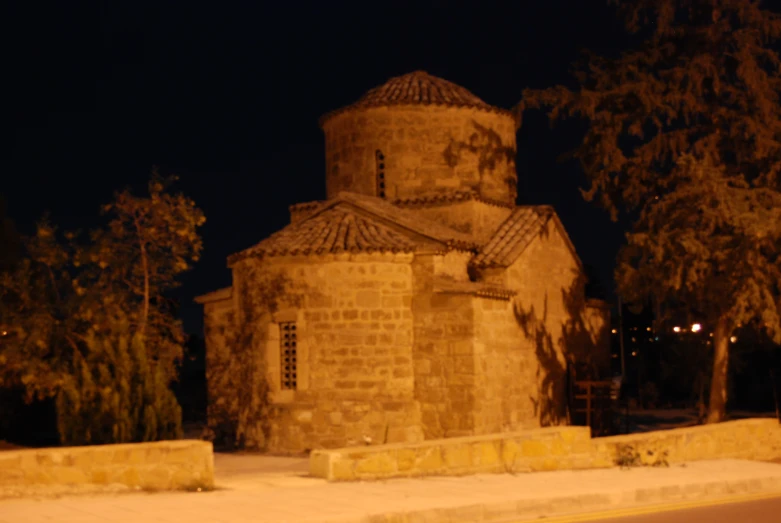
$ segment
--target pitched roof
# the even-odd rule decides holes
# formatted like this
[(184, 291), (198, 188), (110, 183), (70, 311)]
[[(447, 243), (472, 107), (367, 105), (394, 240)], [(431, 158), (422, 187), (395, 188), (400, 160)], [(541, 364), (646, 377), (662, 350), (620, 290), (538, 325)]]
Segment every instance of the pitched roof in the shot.
[(232, 287), (226, 287), (197, 297), (193, 300), (199, 304), (203, 304), (230, 299), (232, 296)]
[(552, 219), (579, 264), (580, 260), (563, 226), (552, 208), (548, 206), (522, 206), (515, 209), (512, 213), (500, 226), (472, 260), (471, 265), (480, 268), (507, 267), (511, 265), (529, 245), (535, 237), (541, 233), (548, 222)]
[(252, 247), (229, 257), (228, 261), (230, 265), (243, 258), (291, 255), (330, 254), (346, 252), (412, 252), (420, 248), (457, 248), (470, 250), (478, 248), (470, 236), (459, 232), (396, 207), (379, 198), (349, 193), (340, 193), (336, 198), (317, 204), (305, 218), (288, 226)]
[(356, 102), (350, 105), (326, 114), (320, 119), (321, 125), (327, 120), (339, 113), (353, 109), (363, 109), (373, 107), (384, 107), (396, 105), (433, 105), (474, 108), (487, 111), (505, 113), (509, 116), (516, 117), (512, 112), (489, 105), (465, 88), (444, 79), (431, 75), (424, 71), (415, 71), (404, 75), (391, 78), (384, 84), (370, 90)]

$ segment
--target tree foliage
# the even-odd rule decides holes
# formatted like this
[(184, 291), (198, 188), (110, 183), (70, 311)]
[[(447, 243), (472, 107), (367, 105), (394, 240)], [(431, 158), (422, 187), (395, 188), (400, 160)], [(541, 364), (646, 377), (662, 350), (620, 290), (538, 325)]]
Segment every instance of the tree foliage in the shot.
[(305, 290), (300, 284), (296, 285), (288, 275), (281, 271), (261, 266), (251, 261), (244, 261), (234, 267), (235, 289), (237, 293), (238, 314), (232, 315), (229, 325), (212, 325), (207, 317), (206, 338), (216, 335), (215, 330), (225, 330), (225, 351), (222, 355), (215, 351), (211, 354), (207, 367), (207, 380), (209, 387), (218, 396), (208, 406), (209, 432), (216, 445), (232, 449), (263, 449), (268, 446), (271, 427), (269, 425), (271, 403), (267, 364), (264, 345), (269, 336), (268, 328), (272, 325), (272, 315), (282, 307), (298, 307), (302, 303), (304, 292), (316, 296), (317, 290)]
[(548, 108), (550, 119), (577, 117), (589, 122), (581, 145), (574, 152), (590, 182), (583, 196), (604, 206), (615, 220), (621, 211), (635, 219), (620, 256), (616, 276), (620, 292), (630, 300), (651, 299), (667, 306), (667, 312), (693, 311), (708, 319), (715, 350), (709, 419), (716, 422), (724, 417), (729, 338), (738, 326), (756, 320), (777, 343), (781, 343), (781, 126), (781, 59), (772, 44), (781, 38), (781, 15), (763, 9), (759, 2), (747, 0), (640, 0), (615, 2), (629, 29), (642, 41), (638, 48), (612, 58), (589, 55), (576, 68), (577, 90), (559, 86), (543, 90), (526, 90), (522, 104), (526, 108)]
[(117, 193), (114, 202), (103, 209), (109, 216), (107, 225), (88, 234), (60, 233), (45, 220), (39, 224), (36, 234), (24, 241), (24, 255), (13, 270), (0, 276), (0, 322), (7, 333), (0, 346), (0, 386), (23, 386), (29, 398), (56, 397), (59, 433), (63, 443), (78, 444), (152, 440), (179, 436), (181, 432), (181, 411), (169, 386), (176, 377), (176, 363), (181, 357), (184, 338), (180, 322), (173, 316), (166, 292), (177, 285), (176, 277), (198, 259), (202, 246), (197, 230), (205, 221), (202, 213), (189, 198), (168, 192), (172, 179), (164, 179), (154, 173), (149, 185), (149, 196), (137, 197), (128, 190)]

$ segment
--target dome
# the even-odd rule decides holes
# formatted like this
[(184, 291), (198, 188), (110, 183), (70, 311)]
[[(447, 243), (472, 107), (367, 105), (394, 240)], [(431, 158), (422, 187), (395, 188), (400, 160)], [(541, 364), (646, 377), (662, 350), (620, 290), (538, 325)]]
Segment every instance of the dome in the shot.
[(354, 103), (326, 114), (319, 120), (321, 125), (326, 121), (337, 114), (350, 110), (399, 105), (432, 105), (470, 108), (513, 115), (512, 112), (489, 105), (467, 89), (444, 79), (431, 75), (424, 71), (415, 71), (410, 73), (392, 78), (382, 85), (370, 90)]
[(326, 194), (329, 199), (344, 191), (378, 197), (390, 201), (448, 199), (465, 192), (476, 194), (480, 198), (514, 206), (517, 193), (517, 176), (515, 168), (517, 120), (512, 112), (491, 106), (463, 87), (420, 70), (405, 75), (392, 78), (384, 84), (369, 91), (355, 103), (326, 115), (319, 121), (325, 136), (326, 170)]

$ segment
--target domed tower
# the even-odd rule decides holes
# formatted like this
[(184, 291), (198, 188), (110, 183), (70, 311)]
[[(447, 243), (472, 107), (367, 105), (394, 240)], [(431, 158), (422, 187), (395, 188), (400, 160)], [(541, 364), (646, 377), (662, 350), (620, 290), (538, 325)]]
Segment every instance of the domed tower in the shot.
[[(513, 113), (487, 104), (464, 88), (421, 71), (391, 78), (387, 83), (371, 90), (353, 104), (325, 115), (320, 120), (326, 141), (327, 197), (331, 199), (343, 190), (382, 198), (399, 205), (427, 208), (432, 204), (442, 205), (474, 200), (509, 208), (514, 206), (517, 192), (517, 176), (515, 168), (517, 118)], [(476, 232), (477, 226), (471, 220), (453, 225), (467, 232)], [(432, 216), (441, 220), (443, 214), (434, 212)], [(489, 220), (492, 227), (497, 218)]]

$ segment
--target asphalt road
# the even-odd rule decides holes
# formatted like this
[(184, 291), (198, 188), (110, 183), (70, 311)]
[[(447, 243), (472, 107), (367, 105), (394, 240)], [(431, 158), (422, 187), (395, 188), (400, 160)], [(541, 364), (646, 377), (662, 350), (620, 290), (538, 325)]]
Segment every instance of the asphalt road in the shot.
[(737, 503), (715, 505), (674, 511), (595, 520), (590, 521), (601, 523), (740, 523), (779, 523), (781, 519), (781, 497), (769, 499)]

